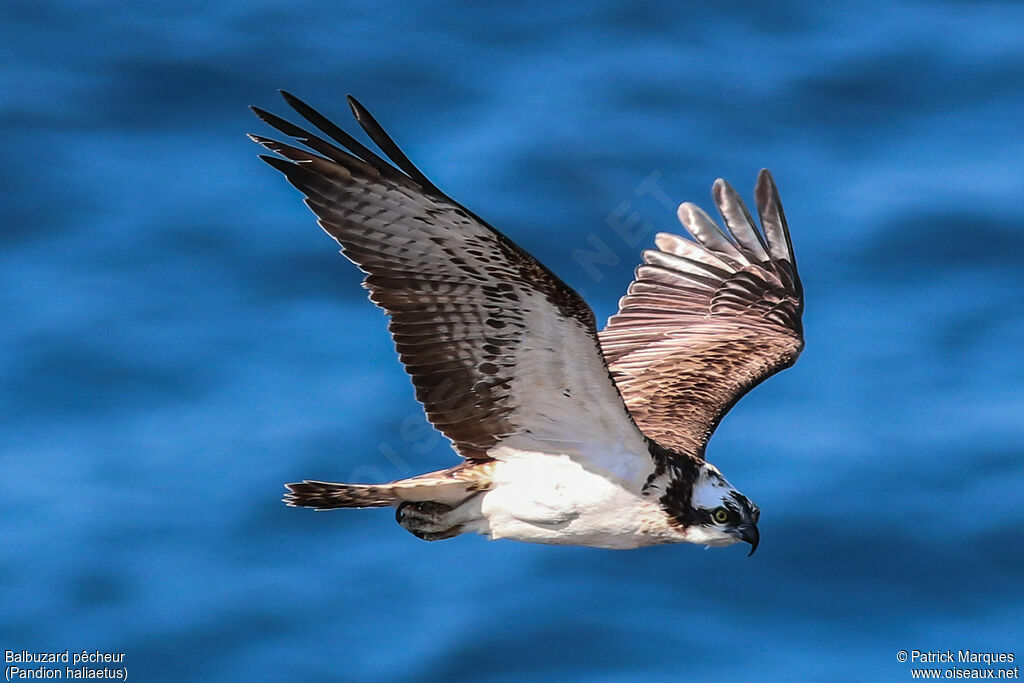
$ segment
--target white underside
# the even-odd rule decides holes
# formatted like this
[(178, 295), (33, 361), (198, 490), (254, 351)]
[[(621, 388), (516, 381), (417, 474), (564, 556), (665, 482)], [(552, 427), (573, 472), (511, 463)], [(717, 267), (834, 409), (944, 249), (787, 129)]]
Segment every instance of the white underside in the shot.
[(630, 482), (596, 470), (567, 455), (524, 451), (502, 446), (491, 453), (496, 459), (491, 475), (493, 483), (492, 488), (471, 502), (475, 509), (468, 515), (475, 520), (466, 525), (465, 531), (475, 531), (494, 539), (504, 538), (533, 543), (580, 545), (621, 549), (688, 540), (682, 532), (668, 524), (666, 516), (656, 499), (643, 495), (638, 487)]
[(641, 490), (654, 467), (646, 441), (630, 418), (609, 374), (592, 333), (582, 324), (557, 312), (542, 294), (526, 289), (520, 292), (520, 306), (528, 312), (531, 323), (515, 350), (515, 367), (510, 394), (516, 398), (511, 420), (521, 428), (486, 454), (494, 460), (488, 473), (492, 483), (486, 492), (469, 500), (456, 516), (465, 531), (475, 531), (495, 539), (504, 538), (530, 542), (624, 548), (682, 540), (671, 538), (665, 515), (655, 498), (643, 496)]

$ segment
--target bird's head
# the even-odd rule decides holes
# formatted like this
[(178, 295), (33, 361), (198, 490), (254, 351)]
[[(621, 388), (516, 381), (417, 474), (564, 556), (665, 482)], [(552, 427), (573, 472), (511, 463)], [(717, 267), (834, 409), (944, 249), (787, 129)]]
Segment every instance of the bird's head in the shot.
[(759, 508), (729, 483), (715, 466), (705, 462), (700, 465), (689, 496), (689, 504), (681, 515), (676, 513), (687, 529), (687, 541), (712, 546), (723, 546), (742, 541), (751, 545), (750, 556), (756, 551), (759, 541), (758, 521), (760, 513)]

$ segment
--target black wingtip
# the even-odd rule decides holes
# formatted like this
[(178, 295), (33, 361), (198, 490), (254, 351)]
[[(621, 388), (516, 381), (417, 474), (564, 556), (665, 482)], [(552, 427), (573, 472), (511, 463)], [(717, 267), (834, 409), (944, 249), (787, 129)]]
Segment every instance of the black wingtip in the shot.
[(364, 121), (367, 117), (368, 111), (352, 94), (346, 94), (346, 100), (349, 105), (352, 112), (358, 123), (362, 126), (364, 125)]
[(257, 107), (252, 107), (254, 112), (260, 120), (288, 136), (304, 141), (308, 138), (313, 137), (309, 132), (294, 124), (272, 113)]
[(278, 92), (289, 106), (303, 116), (312, 122), (317, 125), (316, 118), (327, 120), (323, 116), (310, 105), (298, 97), (286, 90), (280, 89)]
[(278, 92), (288, 105), (292, 108), (305, 116), (304, 110), (316, 111), (312, 107), (302, 100), (288, 91), (279, 88)]
[(364, 145), (356, 140), (348, 133), (328, 119), (322, 114), (299, 98), (284, 90), (279, 90), (280, 93), (290, 107), (328, 136), (340, 144), (350, 152), (386, 177), (395, 171), (390, 164)]
[(316, 111), (308, 103), (288, 91), (283, 89), (279, 89), (278, 92), (289, 106), (301, 113), (305, 110)]
[(262, 121), (267, 122), (272, 115), (265, 110), (259, 107), (254, 105), (250, 105), (250, 109), (254, 115)]
[(260, 153), (259, 158), (274, 168), (287, 175), (290, 170), (294, 169), (295, 164), (290, 161), (274, 156)]
[(306, 131), (286, 120), (268, 111), (256, 106), (249, 107), (257, 117), (263, 122), (288, 136), (295, 137), (300, 139), (309, 135)]
[(425, 191), (444, 196), (441, 192), (412, 162), (387, 133), (381, 125), (365, 107), (353, 95), (347, 95), (346, 98), (357, 122), (364, 131), (395, 165), (421, 186)]

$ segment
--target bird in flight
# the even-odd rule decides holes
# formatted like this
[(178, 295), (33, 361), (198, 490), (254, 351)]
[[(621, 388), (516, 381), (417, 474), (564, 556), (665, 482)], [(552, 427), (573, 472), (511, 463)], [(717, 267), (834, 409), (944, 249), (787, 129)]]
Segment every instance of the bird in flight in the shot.
[(774, 181), (767, 170), (760, 171), (754, 192), (762, 228), (760, 232), (736, 191), (720, 178), (712, 189), (725, 229), (692, 203), (681, 204), (677, 217), (693, 239), (660, 233), (615, 313), (599, 333), (591, 309), (576, 292), (510, 239), (438, 189), (414, 165), (364, 107), (348, 97), (355, 119), (390, 163), (295, 96), (281, 92), (288, 104), (332, 142), (255, 106), (257, 117), (306, 148), (255, 135), (249, 137), (275, 154), (260, 156), (300, 191), (322, 227), (363, 272), (370, 299), (390, 315), (389, 331), (430, 422), (448, 437), (463, 461), (451, 468), (383, 484), (339, 483), (311, 480), (287, 484), (286, 504), (317, 509), (395, 507), (397, 523), (422, 540), (441, 540), (468, 532), (529, 542), (625, 549), (680, 541), (719, 547), (742, 541), (757, 549), (759, 509), (704, 458), (706, 444), (725, 413), (752, 387), (795, 362), (803, 346), (803, 296), (787, 226)]

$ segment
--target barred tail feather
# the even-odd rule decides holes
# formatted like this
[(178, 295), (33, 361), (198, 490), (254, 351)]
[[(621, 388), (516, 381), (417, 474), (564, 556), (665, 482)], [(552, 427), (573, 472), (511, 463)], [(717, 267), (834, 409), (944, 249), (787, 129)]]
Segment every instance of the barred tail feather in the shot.
[(340, 508), (358, 508), (385, 507), (399, 504), (401, 500), (390, 485), (361, 485), (305, 480), (301, 482), (285, 484), (288, 491), (282, 499), (286, 504), (293, 507), (310, 507), (320, 510)]

